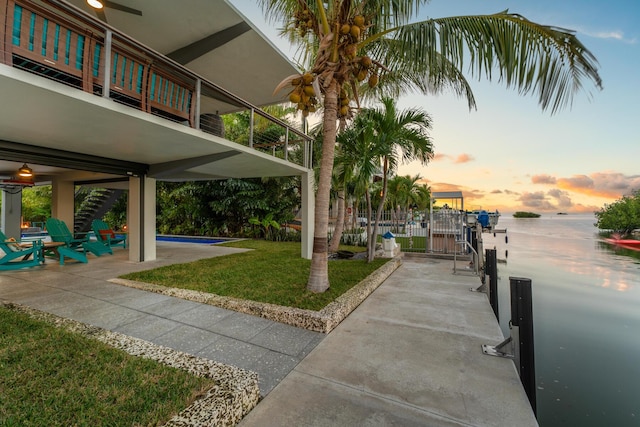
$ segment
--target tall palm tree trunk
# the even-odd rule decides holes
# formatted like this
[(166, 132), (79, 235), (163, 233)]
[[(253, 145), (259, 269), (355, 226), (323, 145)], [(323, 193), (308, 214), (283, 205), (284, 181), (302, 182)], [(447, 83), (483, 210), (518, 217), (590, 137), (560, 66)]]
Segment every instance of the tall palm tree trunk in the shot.
[(329, 244), (329, 252), (337, 252), (339, 247), (340, 241), (343, 233), (345, 221), (345, 191), (340, 189), (337, 193), (337, 212), (336, 221), (333, 234), (331, 240)]
[(375, 223), (373, 228), (373, 232), (369, 235), (368, 246), (368, 262), (372, 262), (375, 257), (375, 250), (377, 241), (377, 237), (379, 226), (380, 221), (381, 223), (383, 207), (385, 202), (387, 190), (388, 159), (385, 155), (383, 163), (383, 185), (382, 194), (377, 210)]
[(324, 100), (324, 111), (323, 126), (324, 130), (321, 161), (318, 186), (315, 203), (314, 241), (309, 279), (307, 285), (307, 290), (317, 293), (324, 292), (329, 288), (328, 267), (328, 226), (330, 199), (331, 178), (333, 166), (337, 127), (338, 84), (333, 79), (326, 90)]

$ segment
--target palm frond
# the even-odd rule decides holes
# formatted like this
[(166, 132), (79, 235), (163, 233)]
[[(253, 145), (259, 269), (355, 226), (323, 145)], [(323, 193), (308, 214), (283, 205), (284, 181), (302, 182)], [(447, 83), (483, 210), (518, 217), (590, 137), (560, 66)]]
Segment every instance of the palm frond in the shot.
[[(401, 61), (417, 70), (431, 69), (433, 74), (446, 74), (451, 66), (463, 71), (468, 63), (468, 71), (475, 77), (492, 79), (495, 72), (499, 81), (517, 89), (522, 94), (537, 93), (539, 103), (543, 109), (550, 109), (552, 113), (570, 104), (575, 94), (583, 88), (583, 80), (589, 80), (598, 88), (602, 88), (602, 82), (597, 70), (598, 64), (592, 53), (580, 42), (572, 31), (556, 27), (541, 25), (530, 21), (519, 15), (506, 11), (491, 15), (465, 16), (433, 19), (399, 27), (394, 34), (405, 54)], [(409, 46), (421, 46), (422, 49), (410, 49)]]

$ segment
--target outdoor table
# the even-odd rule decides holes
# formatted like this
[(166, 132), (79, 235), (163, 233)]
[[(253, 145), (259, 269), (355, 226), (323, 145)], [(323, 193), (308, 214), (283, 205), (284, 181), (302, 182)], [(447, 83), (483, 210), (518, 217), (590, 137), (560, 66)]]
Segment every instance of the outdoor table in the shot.
[[(43, 241), (42, 244), (43, 255), (47, 254), (48, 251), (51, 255), (50, 256), (58, 257), (59, 255), (57, 248), (66, 244), (63, 242), (49, 242)], [(22, 248), (29, 248), (32, 246), (32, 242), (22, 242), (17, 245)], [(44, 263), (44, 256), (42, 258)]]

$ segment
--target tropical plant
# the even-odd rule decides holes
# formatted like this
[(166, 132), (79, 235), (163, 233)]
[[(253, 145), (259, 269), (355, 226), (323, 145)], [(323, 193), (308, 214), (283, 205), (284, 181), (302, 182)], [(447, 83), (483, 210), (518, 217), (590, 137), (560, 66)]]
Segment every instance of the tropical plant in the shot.
[(426, 184), (419, 184), (420, 174), (413, 176), (408, 175), (402, 176), (397, 175), (390, 179), (388, 183), (388, 192), (387, 196), (386, 207), (392, 211), (394, 220), (398, 229), (400, 220), (404, 218), (404, 227), (407, 227), (407, 221), (411, 220), (409, 213), (412, 208), (421, 209), (425, 209), (428, 205), (430, 198), (430, 191)]
[[(359, 116), (352, 123), (338, 135), (337, 154), (335, 164), (338, 178), (336, 179), (338, 188), (343, 190), (346, 199), (348, 188), (356, 200), (370, 192), (374, 175), (380, 172), (380, 161), (372, 151), (371, 139), (373, 138), (373, 129), (368, 127)], [(337, 224), (333, 234), (330, 247), (332, 251), (338, 250), (334, 245), (341, 241), (342, 229)], [(353, 218), (357, 218), (357, 212), (353, 212)], [(351, 228), (355, 228), (355, 224), (350, 224)], [(345, 214), (339, 212), (338, 216)], [(367, 218), (371, 217), (370, 213)]]
[(600, 229), (607, 230), (624, 235), (630, 234), (635, 230), (640, 228), (640, 190), (636, 190), (630, 195), (622, 197), (611, 204), (606, 204), (600, 211), (594, 212), (597, 219), (596, 226)]
[[(354, 140), (358, 131), (352, 125), (337, 136), (338, 144), (336, 148), (336, 156), (332, 178), (332, 186), (336, 192), (337, 206), (336, 222), (334, 228), (332, 236), (329, 243), (329, 251), (333, 253), (337, 251), (341, 241), (341, 237), (346, 226), (345, 221), (347, 200), (361, 195), (365, 191), (367, 183), (362, 180), (368, 177), (358, 172), (362, 166), (358, 162), (366, 159), (357, 156), (360, 154), (354, 151), (356, 142)], [(356, 212), (352, 212), (354, 220), (356, 217)], [(348, 226), (354, 227), (354, 223)]]
[(250, 224), (259, 226), (265, 240), (273, 240), (272, 238), (273, 230), (280, 230), (280, 224), (273, 219), (273, 213), (271, 212), (261, 219), (254, 217), (250, 218), (249, 221)]
[(284, 22), (284, 32), (291, 42), (300, 46), (301, 62), (306, 68), (301, 75), (288, 77), (276, 88), (293, 87), (289, 99), (306, 115), (322, 106), (324, 135), (315, 212), (314, 242), (311, 269), (307, 288), (314, 292), (322, 292), (329, 288), (327, 250), (329, 198), (338, 119), (346, 120), (352, 116), (351, 106), (359, 106), (358, 86), (365, 80), (371, 88), (379, 84), (386, 94), (395, 96), (412, 91), (431, 94), (450, 89), (467, 99), (470, 109), (476, 106), (470, 86), (461, 71), (468, 64), (472, 76), (491, 78), (497, 75), (499, 80), (523, 93), (537, 92), (540, 106), (553, 112), (571, 103), (574, 95), (582, 89), (584, 79), (602, 87), (595, 58), (569, 30), (536, 24), (519, 15), (506, 11), (491, 15), (451, 17), (411, 22), (426, 0), (258, 0), (269, 17)]
[(30, 188), (25, 188), (22, 192), (22, 215), (25, 222), (43, 222), (51, 216), (51, 211), (52, 189), (50, 185), (46, 185), (44, 186), (37, 186)]
[[(381, 166), (382, 186), (381, 197), (376, 210), (376, 216), (372, 229), (370, 220), (367, 225), (368, 243), (368, 262), (373, 261), (375, 254), (375, 245), (377, 241), (378, 228), (380, 223), (387, 192), (389, 175), (395, 172), (401, 163), (417, 160), (425, 164), (433, 157), (433, 148), (428, 132), (431, 127), (431, 119), (423, 110), (416, 108), (398, 111), (394, 100), (386, 97), (381, 99), (382, 107), (375, 109), (362, 109), (355, 122), (360, 124), (373, 130), (373, 135), (369, 140), (372, 147), (370, 151), (373, 156), (374, 162)], [(371, 212), (371, 198), (369, 192), (365, 196), (367, 200), (368, 211)]]

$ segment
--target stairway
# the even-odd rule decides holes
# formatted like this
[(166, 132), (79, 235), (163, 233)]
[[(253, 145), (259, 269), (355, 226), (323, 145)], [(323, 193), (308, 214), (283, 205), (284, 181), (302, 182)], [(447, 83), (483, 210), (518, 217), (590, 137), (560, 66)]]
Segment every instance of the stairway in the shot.
[(74, 220), (74, 233), (81, 233), (90, 231), (92, 221), (97, 218), (102, 218), (105, 214), (121, 196), (125, 190), (117, 189), (93, 188), (88, 194), (84, 191), (78, 191), (76, 194), (76, 201), (82, 200), (80, 207), (76, 212)]

